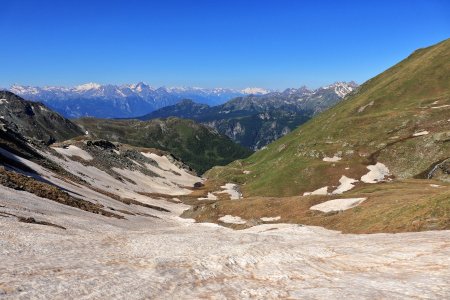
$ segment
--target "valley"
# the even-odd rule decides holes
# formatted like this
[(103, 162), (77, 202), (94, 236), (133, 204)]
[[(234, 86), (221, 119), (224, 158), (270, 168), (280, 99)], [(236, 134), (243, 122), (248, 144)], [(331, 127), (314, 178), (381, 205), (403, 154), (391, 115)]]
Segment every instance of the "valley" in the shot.
[[(415, 51), (410, 56), (359, 86), (342, 82), (314, 90), (304, 88), (277, 92), (255, 89), (241, 90), (239, 97), (216, 106), (182, 100), (137, 119), (105, 119), (114, 115), (107, 111), (94, 117), (68, 119), (37, 99), (25, 99), (9, 91), (0, 91), (0, 295), (1, 299), (66, 298), (183, 299), (317, 299), (345, 297), (349, 299), (400, 298), (446, 299), (450, 297), (450, 98), (450, 43), (448, 39), (435, 45)], [(121, 88), (91, 84), (78, 87), (87, 93), (100, 91), (153, 90), (140, 84)], [(113, 101), (109, 108), (120, 113)], [(70, 117), (83, 117), (79, 110)]]
[(144, 121), (158, 118), (177, 117), (191, 119), (211, 127), (241, 145), (253, 150), (258, 150), (288, 133), (314, 116), (337, 104), (346, 96), (356, 90), (358, 86), (355, 82), (336, 82), (336, 83), (313, 90), (303, 87), (297, 89), (293, 88), (287, 89), (281, 92), (272, 92), (261, 95), (252, 95), (231, 99), (223, 104), (211, 107), (205, 104), (199, 104), (189, 100), (184, 100), (174, 105), (162, 108), (139, 118)]
[[(265, 211), (260, 211), (261, 220), (245, 226), (226, 223), (219, 224), (243, 230), (236, 230), (210, 223), (196, 223), (193, 219), (179, 218), (180, 214), (188, 212), (193, 199), (192, 194), (203, 193), (208, 184), (204, 180), (184, 170), (182, 165), (170, 159), (163, 153), (124, 145), (116, 147), (107, 143), (86, 140), (60, 144), (38, 151), (42, 158), (56, 163), (71, 173), (47, 169), (32, 161), (2, 150), (1, 155), (17, 162), (14, 172), (27, 169), (26, 178), (40, 184), (39, 190), (28, 189), (33, 185), (0, 186), (0, 256), (5, 258), (0, 268), (1, 277), (0, 294), (3, 299), (46, 297), (58, 298), (73, 297), (107, 297), (135, 299), (147, 298), (164, 299), (168, 297), (207, 298), (223, 297), (232, 298), (276, 298), (317, 297), (342, 295), (351, 299), (381, 297), (408, 297), (419, 294), (432, 298), (445, 298), (450, 294), (447, 285), (450, 275), (448, 231), (367, 235), (344, 234), (319, 227), (283, 223), (288, 221), (285, 214), (280, 220), (275, 215), (283, 214), (285, 199), (273, 199), (265, 204)], [(50, 194), (40, 192), (51, 186), (72, 198), (79, 204), (84, 200), (97, 206), (94, 210), (81, 206), (73, 206)], [(242, 202), (254, 203), (253, 199), (227, 200), (232, 194), (222, 193), (218, 205), (231, 205)], [(295, 199), (306, 208), (321, 199), (307, 200)], [(192, 187), (202, 180), (206, 185), (199, 188)], [(222, 214), (238, 212), (223, 209)], [(237, 222), (232, 218), (223, 218), (227, 222)], [(110, 162), (115, 162), (115, 167), (110, 168)], [(6, 176), (3, 168), (0, 177)], [(353, 289), (358, 289), (357, 297)]]

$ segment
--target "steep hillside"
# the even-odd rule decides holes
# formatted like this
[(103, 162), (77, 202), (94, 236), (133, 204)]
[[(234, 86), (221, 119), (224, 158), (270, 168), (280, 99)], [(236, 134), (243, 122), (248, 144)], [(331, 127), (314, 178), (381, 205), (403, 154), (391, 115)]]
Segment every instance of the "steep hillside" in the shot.
[(35, 139), (39, 139), (48, 144), (57, 141), (69, 139), (84, 134), (80, 127), (56, 113), (50, 110), (44, 105), (40, 103), (28, 101), (10, 92), (4, 91), (0, 91), (0, 115), (3, 120), (10, 123), (18, 133), (22, 134), (27, 137), (31, 137)]
[[(306, 192), (327, 193), (335, 192), (339, 187), (351, 186), (371, 181), (371, 177), (378, 177), (374, 181), (390, 178), (435, 178), (449, 182), (450, 131), (450, 39), (433, 46), (418, 50), (398, 64), (363, 84), (358, 91), (331, 109), (326, 111), (299, 128), (246, 159), (235, 162), (226, 167), (215, 168), (208, 173), (209, 177), (230, 180), (241, 183), (244, 195), (288, 196), (302, 194)], [(370, 170), (372, 173), (363, 178)]]
[[(249, 298), (323, 298), (324, 294), (352, 297), (355, 290), (365, 298), (410, 298), (413, 293), (432, 299), (447, 299), (450, 264), (449, 231), (366, 235), (349, 235), (316, 227), (291, 224), (273, 224), (283, 207), (257, 202), (254, 206), (258, 213), (265, 214), (262, 220), (243, 221), (231, 215), (215, 216), (223, 226), (255, 226), (244, 230), (232, 230), (217, 225), (196, 223), (178, 216), (190, 207), (181, 202), (188, 193), (197, 191), (202, 179), (192, 175), (163, 153), (96, 140), (67, 141), (50, 147), (43, 146), (39, 151), (45, 160), (58, 166), (58, 171), (0, 148), (0, 155), (8, 156), (13, 165), (0, 160), (0, 243), (1, 274), (0, 293), (2, 299), (69, 298), (82, 299), (113, 298), (142, 299), (207, 299), (227, 296), (232, 299)], [(227, 206), (228, 212), (251, 213), (231, 208), (244, 201), (229, 201), (214, 205)], [(304, 215), (298, 214), (299, 221)]]
[(145, 120), (175, 116), (175, 117), (192, 119), (214, 128), (219, 132), (229, 137), (238, 143), (250, 149), (257, 150), (288, 133), (299, 125), (304, 123), (313, 116), (333, 106), (349, 93), (355, 90), (357, 86), (354, 82), (347, 83), (343, 82), (339, 82), (314, 90), (310, 90), (305, 87), (297, 89), (288, 89), (282, 92), (274, 92), (262, 95), (250, 95), (233, 99), (221, 105), (211, 107), (185, 100), (177, 104), (160, 109), (144, 116), (139, 119)]
[(197, 123), (193, 121), (174, 118), (153, 120), (144, 122), (136, 120), (111, 120), (88, 118), (84, 118), (74, 121), (88, 131), (90, 136), (128, 144), (135, 146), (160, 149), (168, 151), (180, 159), (195, 170), (200, 174), (212, 167), (216, 165), (225, 165), (236, 159), (244, 158), (250, 155), (251, 151), (243, 147), (236, 144), (228, 138), (203, 125)]

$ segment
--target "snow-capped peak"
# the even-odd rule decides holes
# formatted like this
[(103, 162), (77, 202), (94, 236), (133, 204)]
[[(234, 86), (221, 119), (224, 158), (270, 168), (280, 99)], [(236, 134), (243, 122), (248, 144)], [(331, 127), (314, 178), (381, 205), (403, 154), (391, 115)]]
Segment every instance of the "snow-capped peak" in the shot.
[(13, 84), (9, 90), (13, 93), (20, 95), (21, 94), (25, 94), (25, 93), (33, 95), (33, 94), (37, 94), (39, 93), (39, 89), (37, 87), (25, 86), (20, 85), (16, 84)]
[(255, 87), (250, 87), (242, 90), (240, 91), (244, 94), (247, 94), (262, 95), (270, 93), (270, 91), (266, 89)]
[(126, 87), (128, 87), (133, 91), (139, 93), (140, 93), (145, 90), (153, 90), (151, 86), (143, 82), (139, 82), (135, 84), (131, 84)]
[(324, 87), (321, 89), (334, 89), (334, 92), (342, 98), (344, 97), (355, 89), (358, 85), (354, 82), (353, 81), (351, 82), (336, 82), (330, 85)]
[(94, 83), (90, 82), (92, 83), (88, 83), (80, 85), (74, 87), (74, 91), (80, 92), (87, 91), (95, 89), (99, 89), (101, 86), (100, 84)]

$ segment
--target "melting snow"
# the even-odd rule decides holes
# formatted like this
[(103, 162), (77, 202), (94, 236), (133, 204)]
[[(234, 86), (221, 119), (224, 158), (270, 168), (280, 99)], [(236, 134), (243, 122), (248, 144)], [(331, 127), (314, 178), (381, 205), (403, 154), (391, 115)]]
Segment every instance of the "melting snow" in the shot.
[(238, 216), (236, 216), (226, 215), (220, 218), (219, 217), (219, 221), (221, 221), (225, 223), (232, 224), (244, 224), (247, 222)]
[(440, 106), (430, 107), (433, 109), (438, 109), (443, 108), (450, 107), (450, 105), (444, 105)]
[(426, 135), (430, 134), (429, 133), (428, 131), (419, 131), (421, 132), (417, 132), (413, 134), (414, 137)]
[(327, 195), (328, 193), (328, 186), (327, 186), (320, 188), (312, 192), (306, 192), (302, 195), (304, 196), (313, 195)]
[(383, 181), (386, 176), (389, 176), (389, 169), (383, 164), (379, 162), (374, 165), (370, 165), (366, 168), (370, 170), (366, 175), (361, 176), (361, 181), (367, 183), (376, 183), (380, 181)]
[[(450, 231), (437, 231), (391, 234), (343, 234), (317, 227), (288, 224), (265, 224), (238, 231), (211, 224), (203, 224), (177, 217), (187, 206), (133, 194), (138, 200), (168, 208), (170, 213), (157, 212), (141, 206), (124, 204), (81, 186), (51, 177), (51, 172), (29, 161), (21, 160), (54, 183), (103, 205), (135, 213), (127, 216), (125, 221), (86, 212), (26, 193), (0, 186), (0, 210), (64, 226), (67, 230), (42, 225), (19, 223), (16, 218), (9, 216), (0, 217), (0, 272), (1, 276), (0, 295), (7, 299), (64, 298), (85, 299), (105, 298), (150, 299), (172, 299), (229, 298), (308, 299), (341, 297), (346, 299), (377, 298), (389, 299), (410, 298), (416, 295), (429, 299), (446, 299), (450, 294), (450, 243)], [(126, 185), (100, 171), (85, 167), (77, 162), (70, 164), (60, 159), (68, 170), (90, 171), (91, 181), (109, 185), (108, 191), (115, 192), (115, 188), (138, 188), (133, 184)], [(234, 224), (244, 224), (245, 220), (227, 214), (221, 221)], [(154, 214), (160, 218), (145, 217), (146, 213)], [(129, 177), (136, 182), (141, 178)], [(124, 198), (130, 195), (120, 193)]]
[(218, 199), (217, 196), (210, 192), (208, 192), (207, 197), (201, 197), (197, 199), (199, 200), (216, 200)]
[(358, 109), (358, 113), (362, 113), (366, 108), (372, 106), (374, 103), (373, 99), (371, 102), (363, 106)]
[(281, 216), (276, 216), (278, 217), (261, 217), (260, 220), (264, 222), (268, 222), (277, 221), (281, 219)]
[(228, 183), (223, 186), (220, 187), (224, 189), (225, 190), (215, 193), (227, 193), (230, 195), (230, 199), (233, 200), (237, 200), (241, 198), (242, 196), (238, 189), (238, 184)]
[(330, 162), (336, 162), (341, 160), (341, 157), (335, 155), (332, 157), (325, 157), (324, 156), (323, 161)]
[(72, 156), (76, 156), (80, 157), (85, 160), (92, 160), (93, 158), (89, 153), (76, 146), (72, 145), (70, 145), (66, 148), (53, 148), (54, 150), (63, 155), (71, 157)]
[(3, 99), (5, 98), (1, 99), (0, 100), (0, 104), (9, 103), (7, 100), (8, 99)]
[(327, 201), (310, 207), (310, 210), (318, 210), (326, 213), (336, 211), (341, 211), (349, 209), (354, 207), (358, 205), (367, 199), (368, 198), (349, 198), (345, 199), (336, 199)]
[(332, 192), (332, 194), (341, 194), (347, 191), (352, 189), (354, 186), (353, 182), (354, 183), (358, 182), (359, 181), (345, 176), (344, 174), (339, 180), (340, 184), (337, 188), (337, 189)]
[[(157, 299), (191, 299), (232, 298), (305, 299), (328, 298), (366, 299), (378, 298), (389, 299), (419, 297), (430, 299), (447, 299), (450, 294), (450, 243), (450, 231), (437, 231), (391, 234), (343, 234), (317, 227), (288, 224), (266, 224), (239, 231), (210, 224), (202, 224), (178, 217), (188, 206), (138, 195), (137, 190), (153, 192), (153, 184), (170, 188), (178, 185), (164, 178), (157, 178), (130, 171), (123, 175), (138, 183), (122, 182), (99, 169), (70, 160), (66, 161), (47, 153), (42, 153), (74, 174), (85, 173), (84, 179), (94, 186), (123, 197), (131, 197), (143, 202), (167, 208), (171, 212), (161, 212), (140, 206), (121, 203), (82, 185), (62, 180), (41, 166), (0, 149), (3, 155), (22, 162), (39, 173), (41, 177), (60, 186), (73, 195), (114, 209), (132, 212), (123, 221), (69, 207), (29, 193), (0, 186), (0, 211), (65, 226), (68, 230), (33, 224), (19, 223), (16, 218), (6, 214), (0, 217), (0, 271), (1, 277), (0, 298), (12, 299), (57, 298), (91, 299), (100, 298)], [(227, 214), (218, 220), (231, 224), (246, 224), (245, 219)], [(336, 199), (341, 205), (333, 205), (334, 210), (343, 210), (358, 204), (356, 200), (350, 203), (343, 199)], [(167, 166), (169, 171), (177, 167)], [(279, 217), (264, 217), (271, 220)]]

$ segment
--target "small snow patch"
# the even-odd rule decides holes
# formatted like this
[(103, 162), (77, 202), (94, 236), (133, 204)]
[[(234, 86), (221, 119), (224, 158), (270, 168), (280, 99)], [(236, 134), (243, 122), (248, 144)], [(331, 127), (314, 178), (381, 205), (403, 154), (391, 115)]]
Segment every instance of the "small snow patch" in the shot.
[(389, 176), (389, 169), (383, 164), (378, 162), (374, 165), (370, 165), (366, 167), (371, 171), (361, 177), (361, 181), (367, 183), (376, 183), (382, 181), (383, 181), (386, 176)]
[(276, 216), (278, 217), (261, 217), (260, 220), (264, 222), (268, 222), (277, 221), (281, 219), (281, 216)]
[(332, 192), (332, 194), (341, 194), (352, 189), (354, 186), (353, 182), (354, 183), (358, 182), (359, 181), (345, 176), (344, 174), (339, 180), (340, 184), (337, 188), (337, 189)]
[(315, 195), (327, 195), (328, 193), (328, 186), (327, 186), (320, 188), (312, 192), (306, 192), (302, 195), (304, 196)]
[(363, 106), (358, 109), (358, 113), (362, 113), (367, 107), (373, 106), (374, 102), (373, 99), (371, 102), (366, 105)]
[(335, 155), (332, 157), (325, 157), (324, 156), (323, 161), (330, 162), (336, 162), (341, 160), (341, 157)]
[(2, 98), (4, 99), (0, 99), (0, 104), (9, 103), (6, 99)]
[(419, 131), (421, 132), (417, 132), (413, 134), (413, 138), (414, 137), (420, 136), (427, 135), (430, 133), (427, 131)]
[(224, 222), (222, 223), (235, 224), (244, 224), (247, 222), (238, 216), (237, 216), (226, 215), (222, 217), (217, 220)]
[(244, 170), (243, 173), (245, 174), (249, 174), (252, 172), (248, 170)]
[(227, 193), (230, 195), (230, 199), (233, 200), (237, 200), (241, 198), (242, 196), (238, 189), (238, 184), (228, 183), (223, 186), (220, 187), (225, 190), (216, 193)]
[(346, 199), (336, 199), (327, 201), (310, 207), (310, 210), (316, 210), (321, 211), (326, 213), (336, 211), (341, 211), (349, 209), (354, 207), (358, 205), (367, 199), (368, 198), (348, 198)]
[(450, 107), (450, 105), (444, 105), (440, 106), (430, 107), (433, 109), (437, 109)]
[(440, 185), (434, 184), (430, 184), (431, 187), (435, 188), (439, 188), (442, 186)]

